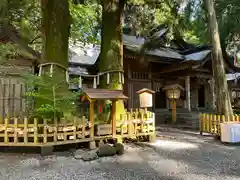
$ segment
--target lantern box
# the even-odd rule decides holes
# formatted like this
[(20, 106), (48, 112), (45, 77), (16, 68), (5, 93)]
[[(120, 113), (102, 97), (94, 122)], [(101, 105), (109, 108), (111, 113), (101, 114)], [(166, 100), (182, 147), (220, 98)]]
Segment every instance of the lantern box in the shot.
[(136, 92), (138, 95), (139, 93), (140, 103), (140, 107), (146, 108), (148, 107), (152, 107), (153, 105), (152, 100), (152, 98), (153, 100), (152, 95), (156, 92), (149, 89), (145, 88), (143, 89), (142, 89)]
[(181, 92), (181, 90), (185, 90), (184, 89), (181, 85), (177, 84), (172, 84), (174, 85), (169, 85), (164, 87), (163, 90), (167, 91), (166, 92), (167, 97), (170, 99), (179, 99)]

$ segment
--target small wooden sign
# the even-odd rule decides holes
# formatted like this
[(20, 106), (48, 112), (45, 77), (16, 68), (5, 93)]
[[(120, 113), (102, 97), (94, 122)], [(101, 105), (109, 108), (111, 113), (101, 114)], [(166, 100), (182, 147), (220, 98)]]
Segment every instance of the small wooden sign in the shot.
[(112, 125), (110, 124), (101, 124), (103, 125), (98, 125), (97, 128), (97, 135), (107, 135), (112, 134)]
[(137, 90), (137, 94), (139, 94), (140, 102), (140, 107), (152, 107), (153, 105), (152, 101), (153, 97), (152, 99), (152, 94), (156, 92), (149, 89), (143, 88), (145, 89), (142, 89), (138, 91)]

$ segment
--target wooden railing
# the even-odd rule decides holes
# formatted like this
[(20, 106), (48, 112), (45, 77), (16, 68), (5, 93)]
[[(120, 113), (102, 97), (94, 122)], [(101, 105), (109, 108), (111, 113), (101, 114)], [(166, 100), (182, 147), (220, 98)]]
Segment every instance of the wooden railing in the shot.
[(225, 117), (224, 115), (206, 114), (200, 114), (200, 133), (209, 133), (220, 136), (221, 133), (220, 128), (220, 123), (231, 122), (240, 122), (240, 115), (236, 115)]
[(89, 130), (91, 127), (91, 125), (87, 124), (87, 121), (84, 116), (80, 119), (74, 118), (72, 122), (65, 120), (60, 121), (62, 122), (52, 124), (48, 123), (48, 120), (44, 119), (40, 124), (37, 118), (33, 119), (33, 123), (29, 123), (29, 121), (26, 117), (22, 120), (18, 118), (14, 118), (14, 122), (10, 123), (9, 119), (5, 117), (4, 124), (0, 124), (0, 145), (19, 146), (23, 145), (24, 146), (40, 146), (48, 144), (49, 145), (55, 145), (72, 143), (74, 142), (87, 141), (89, 137)]
[[(154, 135), (155, 131), (155, 126), (154, 113), (142, 110), (135, 110), (137, 111), (132, 111), (122, 114), (121, 118), (122, 122), (117, 125), (117, 132), (113, 133), (112, 130), (111, 124), (98, 125), (96, 126), (89, 123), (88, 119), (84, 116), (80, 118), (76, 117), (70, 120), (66, 118), (60, 120), (60, 122), (51, 123), (46, 119), (39, 121), (37, 118), (30, 120), (27, 118), (12, 118), (14, 119), (5, 118), (3, 124), (0, 124), (0, 146), (51, 146), (92, 141), (107, 138), (124, 138), (141, 136), (148, 135)], [(91, 138), (90, 131), (93, 129), (97, 130)], [(114, 134), (117, 136), (112, 136)]]
[(131, 111), (121, 115), (121, 119), (122, 121), (116, 126), (118, 126), (117, 131), (117, 135), (120, 131), (121, 136), (128, 136), (133, 137), (143, 135), (148, 135), (155, 134), (155, 114), (149, 111), (148, 111), (141, 109), (136, 109), (135, 111), (131, 110)]

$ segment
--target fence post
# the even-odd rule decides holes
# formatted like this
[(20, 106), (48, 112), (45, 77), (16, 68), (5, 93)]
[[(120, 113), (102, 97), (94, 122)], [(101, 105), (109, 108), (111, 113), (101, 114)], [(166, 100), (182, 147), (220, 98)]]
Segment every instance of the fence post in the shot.
[(27, 144), (28, 142), (28, 120), (25, 116), (24, 118), (24, 143)]
[(240, 120), (239, 115), (236, 115), (238, 123)]
[(218, 130), (217, 129), (217, 115), (214, 114), (213, 117), (213, 122), (214, 134), (216, 134)]
[(74, 115), (73, 124), (74, 128), (73, 129), (73, 140), (76, 140), (76, 134), (77, 126), (76, 121), (76, 117)]
[(212, 133), (213, 133), (213, 125), (212, 127), (213, 114), (210, 114), (209, 119), (209, 132)]
[(116, 137), (116, 110), (117, 112), (116, 105), (117, 101), (112, 101), (112, 136), (115, 137)]
[(221, 117), (221, 122), (225, 123), (226, 121), (227, 123), (226, 118), (223, 114)]
[(65, 143), (67, 140), (67, 130), (66, 132), (67, 126), (67, 117), (64, 117), (63, 122), (63, 126), (64, 124), (63, 128), (64, 140)]
[(38, 123), (36, 118), (34, 118), (34, 143), (37, 144), (38, 142)]
[(144, 121), (144, 116), (143, 112), (140, 112), (140, 123), (141, 121), (140, 128), (140, 132), (143, 133), (144, 133), (144, 123), (143, 125)]
[(199, 118), (200, 122), (199, 123), (199, 127), (200, 135), (203, 135), (203, 115), (205, 114), (200, 113), (200, 117)]
[(209, 125), (209, 114), (207, 114), (205, 118), (206, 130), (206, 132), (210, 133), (209, 132), (209, 128), (210, 130)]
[(220, 127), (221, 119), (221, 115), (218, 115), (217, 120), (217, 134), (220, 135)]
[(47, 143), (48, 134), (47, 133), (47, 119), (45, 119), (43, 120), (44, 128), (43, 126), (44, 133), (43, 131), (44, 135), (43, 142), (46, 143)]
[(134, 122), (134, 135), (137, 135), (137, 127), (138, 125), (136, 121), (138, 120), (138, 114), (139, 116), (138, 111), (138, 110), (137, 108), (135, 112), (134, 115), (135, 113), (134, 117), (135, 121)]
[(8, 127), (9, 119), (7, 118), (5, 118), (5, 131), (4, 138), (4, 142), (7, 143), (9, 142), (8, 133), (7, 131)]
[(134, 131), (133, 127), (134, 129), (133, 118), (133, 113), (132, 108), (130, 112), (128, 115), (128, 136), (131, 137), (133, 136)]
[(82, 118), (82, 138), (85, 138), (86, 137), (85, 133), (86, 125), (86, 118), (84, 115)]
[(54, 142), (57, 143), (58, 139), (58, 123), (56, 118), (54, 118)]
[[(126, 120), (125, 115), (126, 114), (120, 114), (120, 123), (121, 121), (120, 128), (120, 133), (122, 137), (124, 133), (123, 132), (123, 127), (125, 124), (123, 123), (125, 123), (124, 119)], [(124, 118), (123, 118), (123, 117), (124, 117)]]
[(18, 126), (18, 118), (14, 118), (14, 143), (17, 143), (18, 141), (18, 134), (17, 130)]

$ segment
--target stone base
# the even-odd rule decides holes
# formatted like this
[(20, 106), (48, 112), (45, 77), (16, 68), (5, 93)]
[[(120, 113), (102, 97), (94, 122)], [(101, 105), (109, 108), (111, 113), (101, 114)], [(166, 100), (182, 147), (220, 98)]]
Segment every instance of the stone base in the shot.
[(46, 147), (41, 147), (41, 155), (44, 156), (52, 155), (53, 153), (53, 146), (44, 146)]
[(89, 149), (94, 150), (92, 149), (96, 149), (96, 142), (94, 141), (90, 141), (89, 144)]

